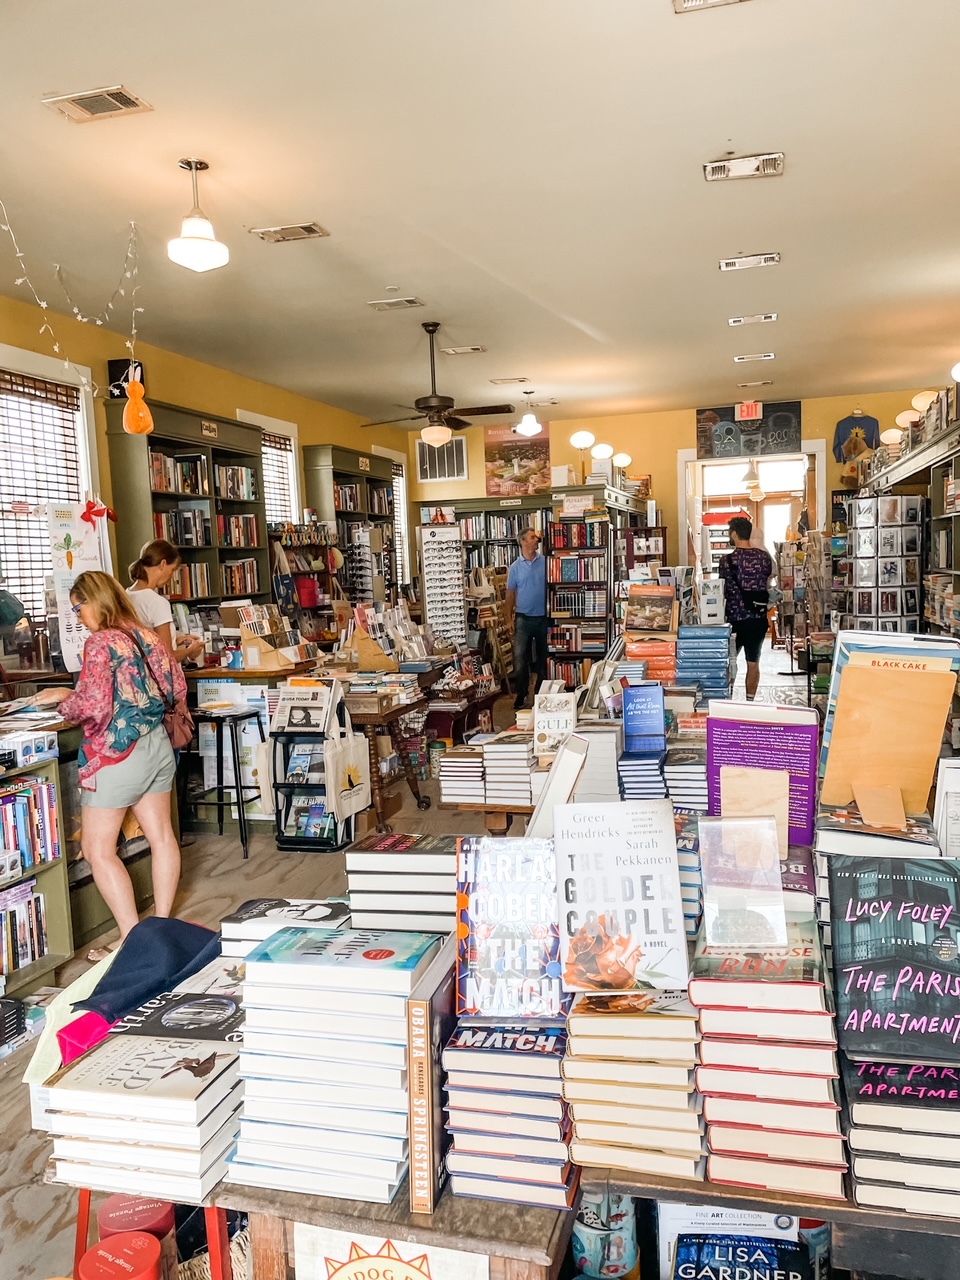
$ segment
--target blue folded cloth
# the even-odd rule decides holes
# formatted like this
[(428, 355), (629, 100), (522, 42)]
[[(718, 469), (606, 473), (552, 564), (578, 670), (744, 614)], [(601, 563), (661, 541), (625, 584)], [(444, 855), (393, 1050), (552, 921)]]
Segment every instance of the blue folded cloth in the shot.
[(122, 1018), (148, 1000), (171, 990), (182, 981), (196, 973), (220, 955), (220, 934), (206, 928), (177, 919), (148, 917), (138, 923), (128, 934), (109, 969), (90, 995), (75, 1004), (75, 1008), (95, 1011), (111, 1022)]

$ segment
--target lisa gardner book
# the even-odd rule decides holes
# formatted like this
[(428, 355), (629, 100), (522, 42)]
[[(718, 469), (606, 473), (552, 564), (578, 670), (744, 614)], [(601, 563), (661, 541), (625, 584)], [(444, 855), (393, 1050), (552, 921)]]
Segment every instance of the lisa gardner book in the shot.
[(850, 1058), (954, 1065), (960, 1056), (960, 959), (957, 954), (960, 925), (960, 863), (944, 859), (874, 858), (863, 856), (833, 855), (830, 860), (831, 921), (838, 1031), (841, 1047)]
[(788, 1241), (733, 1235), (681, 1235), (677, 1239), (672, 1280), (814, 1280), (808, 1247)]
[(560, 885), (560, 934), (564, 988), (571, 991), (627, 991), (641, 989), (681, 990), (688, 985), (688, 964), (673, 807), (669, 800), (647, 800), (622, 803), (559, 805), (554, 814), (555, 844)]
[(572, 1000), (561, 988), (557, 907), (557, 879), (553, 840), (524, 838), (464, 837), (458, 843), (457, 930), (457, 1016), (501, 1021), (522, 1018), (563, 1020)]

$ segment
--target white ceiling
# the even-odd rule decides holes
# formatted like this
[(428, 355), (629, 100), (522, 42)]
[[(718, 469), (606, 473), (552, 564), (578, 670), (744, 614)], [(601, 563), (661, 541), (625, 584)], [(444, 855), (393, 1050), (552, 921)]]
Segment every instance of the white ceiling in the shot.
[[(943, 384), (960, 352), (960, 166), (955, 137), (960, 101), (960, 6), (953, 0), (760, 0), (677, 17), (669, 0), (275, 0), (138, 0), (0, 0), (0, 190), (33, 274), (54, 307), (64, 307), (50, 264), (62, 263), (81, 309), (102, 308), (119, 274), (130, 219), (142, 229), (142, 339), (372, 417), (389, 417), (427, 388), (423, 319), (440, 319), (442, 345), (484, 344), (485, 355), (439, 358), (439, 388), (465, 404), (520, 397), (489, 385), (489, 378), (524, 374), (540, 398), (557, 397), (553, 418), (734, 402), (739, 381), (772, 376), (764, 398), (777, 399)], [(184, 154), (206, 158), (200, 201), (232, 253), (228, 268), (198, 277), (166, 261), (165, 246), (190, 203), (188, 180), (175, 163)], [(156, 107), (152, 114), (76, 127), (40, 104), (41, 95), (122, 83)], [(786, 173), (781, 178), (706, 185), (700, 168), (707, 159), (766, 150), (786, 151)], [(313, 219), (332, 231), (331, 239), (270, 247), (246, 233), (248, 227)], [(364, 304), (392, 285), (426, 300), (425, 310), (376, 314)], [(775, 249), (781, 266), (721, 275), (719, 258)], [(22, 297), (9, 244), (0, 235), (0, 292)], [(777, 310), (777, 324), (730, 329), (728, 316)], [(734, 366), (735, 353), (775, 350), (774, 363)]]

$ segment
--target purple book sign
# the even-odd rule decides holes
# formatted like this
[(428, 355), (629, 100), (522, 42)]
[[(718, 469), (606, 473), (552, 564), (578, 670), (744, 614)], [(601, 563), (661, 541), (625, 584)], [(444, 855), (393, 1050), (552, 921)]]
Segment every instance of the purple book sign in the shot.
[(789, 844), (810, 846), (813, 842), (816, 802), (818, 727), (816, 723), (777, 723), (773, 721), (717, 718), (711, 714), (707, 726), (707, 770), (709, 813), (718, 816), (721, 811), (720, 769), (725, 765), (788, 771), (790, 776), (789, 803)]

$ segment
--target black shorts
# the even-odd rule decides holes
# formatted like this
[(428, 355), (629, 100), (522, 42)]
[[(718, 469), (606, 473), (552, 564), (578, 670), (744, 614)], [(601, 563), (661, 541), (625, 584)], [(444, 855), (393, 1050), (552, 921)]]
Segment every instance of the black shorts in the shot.
[(745, 653), (747, 663), (759, 663), (762, 645), (769, 628), (769, 620), (765, 615), (739, 621), (732, 624), (738, 655), (742, 648)]

